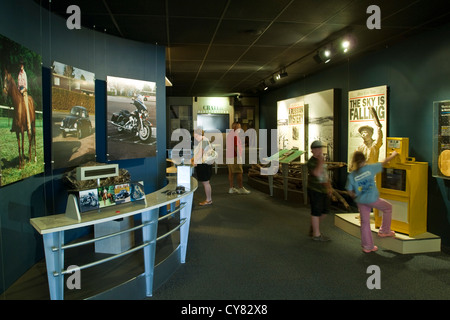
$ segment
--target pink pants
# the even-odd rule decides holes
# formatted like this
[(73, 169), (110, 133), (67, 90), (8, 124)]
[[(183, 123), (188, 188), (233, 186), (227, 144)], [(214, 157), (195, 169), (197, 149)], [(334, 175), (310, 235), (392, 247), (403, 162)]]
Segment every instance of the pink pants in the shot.
[(357, 203), (360, 214), (361, 222), (361, 246), (365, 249), (371, 250), (374, 246), (370, 224), (370, 217), (371, 209), (375, 208), (383, 212), (382, 222), (379, 233), (390, 233), (391, 229), (392, 209), (392, 205), (384, 199), (379, 198), (378, 200), (372, 203), (367, 204), (363, 204)]

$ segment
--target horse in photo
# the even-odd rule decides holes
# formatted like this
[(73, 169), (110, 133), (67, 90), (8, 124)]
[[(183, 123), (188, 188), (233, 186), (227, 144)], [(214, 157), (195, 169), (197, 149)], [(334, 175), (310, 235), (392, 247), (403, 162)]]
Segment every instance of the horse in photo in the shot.
[(35, 111), (35, 106), (33, 98), (28, 95), (28, 104), (30, 116), (30, 129), (28, 129), (27, 122), (27, 117), (25, 103), (23, 95), (20, 92), (11, 74), (4, 68), (3, 90), (3, 94), (11, 97), (14, 106), (13, 121), (11, 131), (16, 133), (19, 157), (19, 168), (23, 168), (25, 163), (24, 142), (24, 132), (27, 132), (29, 143), (29, 161), (31, 162), (32, 145), (34, 144), (34, 161), (37, 162), (36, 147)]

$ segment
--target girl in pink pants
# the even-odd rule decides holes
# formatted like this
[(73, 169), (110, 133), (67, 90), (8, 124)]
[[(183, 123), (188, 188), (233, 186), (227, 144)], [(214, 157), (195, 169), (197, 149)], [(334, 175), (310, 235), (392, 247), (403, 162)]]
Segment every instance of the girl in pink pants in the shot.
[(361, 245), (364, 252), (369, 252), (378, 250), (374, 244), (371, 231), (370, 224), (370, 217), (371, 209), (375, 208), (383, 212), (382, 224), (379, 230), (379, 236), (383, 237), (390, 236), (395, 236), (395, 232), (390, 230), (392, 214), (392, 205), (384, 199), (379, 198), (378, 200), (372, 203), (367, 204), (359, 203), (357, 204), (359, 211), (360, 215), (361, 227)]
[(378, 234), (381, 237), (395, 237), (395, 232), (390, 230), (392, 214), (392, 205), (384, 199), (379, 198), (379, 193), (375, 183), (375, 175), (382, 170), (382, 166), (386, 164), (395, 157), (398, 153), (394, 152), (381, 163), (367, 164), (364, 154), (360, 151), (356, 151), (353, 156), (352, 162), (356, 169), (349, 174), (347, 179), (346, 188), (357, 204), (360, 213), (361, 223), (361, 244), (364, 252), (369, 253), (378, 249), (373, 242), (370, 226), (370, 213), (373, 207), (383, 212), (382, 224)]

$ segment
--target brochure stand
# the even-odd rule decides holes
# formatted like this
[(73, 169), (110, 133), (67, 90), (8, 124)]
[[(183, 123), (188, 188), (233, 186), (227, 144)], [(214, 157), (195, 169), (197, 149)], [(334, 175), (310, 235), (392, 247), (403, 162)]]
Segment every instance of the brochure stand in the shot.
[(80, 210), (79, 210), (77, 197), (73, 194), (69, 194), (67, 203), (66, 208), (65, 216), (69, 218), (77, 220), (79, 223), (81, 220)]

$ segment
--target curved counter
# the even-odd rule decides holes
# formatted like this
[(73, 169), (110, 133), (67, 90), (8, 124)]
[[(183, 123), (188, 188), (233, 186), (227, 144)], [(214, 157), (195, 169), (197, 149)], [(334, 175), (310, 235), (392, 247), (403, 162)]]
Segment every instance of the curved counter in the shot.
[[(193, 194), (198, 186), (197, 180), (191, 177), (191, 190), (181, 194), (167, 195), (166, 191), (173, 191), (176, 187), (176, 177), (168, 177), (169, 182), (164, 188), (146, 195), (145, 200), (123, 204), (111, 207), (102, 208), (97, 211), (86, 212), (79, 215), (79, 219), (74, 219), (71, 215), (61, 214), (29, 219), (32, 226), (43, 236), (44, 248), (50, 296), (52, 300), (64, 300), (64, 275), (79, 272), (85, 269), (119, 258), (137, 251), (143, 250), (144, 273), (125, 282), (101, 294), (96, 295), (90, 299), (108, 299), (123, 298), (125, 291), (133, 291), (133, 299), (152, 296), (156, 269), (161, 269), (157, 281), (164, 282), (180, 264), (185, 262), (192, 206)], [(64, 250), (95, 243), (112, 238), (119, 237), (127, 233), (142, 230), (142, 243), (138, 245), (102, 259), (79, 266), (65, 268), (64, 259)], [(91, 226), (95, 227), (125, 218), (132, 218), (141, 214), (141, 224), (136, 226), (130, 226), (126, 229), (99, 236), (95, 235), (92, 239), (66, 244), (64, 240), (64, 232), (80, 228)], [(157, 241), (166, 237), (179, 230), (180, 235), (179, 244), (167, 258), (157, 266), (155, 266), (155, 253)], [(179, 213), (179, 223), (163, 235), (157, 237), (158, 222), (171, 217)], [(159, 210), (164, 207), (169, 209), (162, 217)]]

